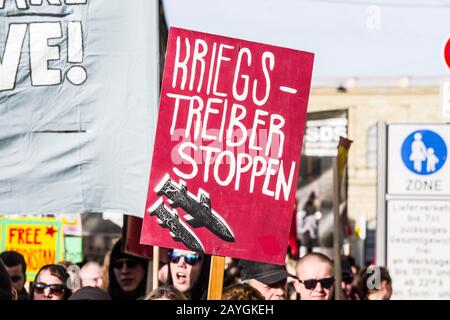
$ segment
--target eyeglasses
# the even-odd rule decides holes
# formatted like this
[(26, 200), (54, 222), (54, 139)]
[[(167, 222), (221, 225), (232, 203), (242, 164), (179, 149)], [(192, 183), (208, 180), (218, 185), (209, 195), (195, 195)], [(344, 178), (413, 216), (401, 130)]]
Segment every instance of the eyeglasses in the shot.
[(299, 282), (304, 284), (305, 288), (309, 290), (312, 290), (318, 285), (316, 284), (320, 282), (322, 288), (329, 289), (333, 286), (335, 280), (334, 277), (328, 277), (330, 278), (325, 278), (317, 280), (316, 279), (302, 280), (299, 279)]
[(192, 266), (196, 264), (197, 262), (201, 260), (201, 256), (199, 254), (195, 253), (183, 254), (175, 252), (171, 251), (173, 252), (169, 252), (169, 259), (171, 263), (178, 263), (182, 257), (184, 257), (184, 261), (188, 264)]
[(13, 283), (21, 281), (23, 279), (22, 276), (17, 275), (15, 276), (11, 276), (10, 279), (11, 277), (11, 282), (13, 282)]
[(127, 259), (128, 260), (123, 260), (115, 261), (113, 262), (112, 267), (115, 269), (122, 269), (125, 264), (129, 269), (135, 268), (138, 264), (139, 263), (135, 260)]
[(39, 283), (34, 283), (33, 287), (34, 289), (34, 293), (41, 295), (44, 294), (45, 289), (48, 288), (50, 289), (50, 294), (58, 296), (60, 296), (64, 293), (66, 289), (64, 285), (57, 284), (53, 284), (49, 285), (45, 283), (37, 282)]

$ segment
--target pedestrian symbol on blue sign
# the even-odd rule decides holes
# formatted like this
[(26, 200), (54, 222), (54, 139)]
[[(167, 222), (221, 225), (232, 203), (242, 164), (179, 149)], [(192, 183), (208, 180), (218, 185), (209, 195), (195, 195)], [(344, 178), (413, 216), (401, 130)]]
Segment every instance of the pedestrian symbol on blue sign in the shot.
[(421, 175), (429, 175), (438, 172), (445, 164), (447, 157), (447, 146), (441, 136), (433, 131), (427, 130), (419, 130), (410, 134), (403, 143), (401, 150), (402, 159), (407, 168), (412, 172)]

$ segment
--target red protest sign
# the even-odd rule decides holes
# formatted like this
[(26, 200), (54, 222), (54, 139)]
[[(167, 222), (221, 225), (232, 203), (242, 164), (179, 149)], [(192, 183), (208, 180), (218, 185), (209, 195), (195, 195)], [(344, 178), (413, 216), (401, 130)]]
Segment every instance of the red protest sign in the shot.
[[(153, 246), (149, 246), (140, 244), (140, 232), (142, 228), (143, 219), (138, 217), (128, 215), (124, 215), (123, 239), (125, 239), (124, 244), (124, 252), (128, 254), (132, 255), (146, 259), (153, 260)], [(165, 248), (160, 248), (160, 261), (167, 263), (168, 261), (168, 250)]]
[(282, 264), (285, 258), (300, 157), (313, 62), (313, 54), (305, 52), (236, 39), (175, 28), (171, 28), (169, 36), (160, 106), (144, 222), (141, 235), (141, 243), (145, 244), (200, 251), (210, 254)]

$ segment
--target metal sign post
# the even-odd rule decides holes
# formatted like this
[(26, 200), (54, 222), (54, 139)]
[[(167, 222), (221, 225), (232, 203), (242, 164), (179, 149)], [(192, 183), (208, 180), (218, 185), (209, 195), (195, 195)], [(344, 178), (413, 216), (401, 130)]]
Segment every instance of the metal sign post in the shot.
[(386, 190), (387, 166), (386, 162), (387, 156), (387, 126), (385, 122), (379, 122), (377, 127), (378, 133), (378, 143), (377, 174), (377, 213), (376, 236), (376, 264), (380, 266), (386, 266)]

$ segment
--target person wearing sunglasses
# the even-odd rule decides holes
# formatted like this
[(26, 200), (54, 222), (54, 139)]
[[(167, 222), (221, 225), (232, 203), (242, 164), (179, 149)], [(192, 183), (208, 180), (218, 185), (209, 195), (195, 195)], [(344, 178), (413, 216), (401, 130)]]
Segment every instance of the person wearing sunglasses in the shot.
[(28, 293), (25, 288), (26, 278), (26, 273), (27, 265), (23, 255), (17, 252), (13, 251), (6, 251), (2, 253), (1, 252), (0, 257), (3, 261), (10, 276), (12, 284), (18, 295), (18, 300), (28, 300), (29, 298)]
[(64, 266), (58, 265), (50, 264), (52, 265), (47, 265), (41, 268), (37, 274), (34, 281), (31, 286), (30, 293), (30, 300), (67, 300), (71, 294), (71, 290), (66, 286), (69, 276)]
[(191, 251), (176, 249), (169, 250), (169, 263), (168, 284), (173, 286), (181, 292), (188, 295), (193, 300), (203, 300), (207, 298), (207, 291), (210, 263), (210, 256), (201, 254)]
[(341, 256), (341, 265), (342, 283), (341, 281), (342, 299), (345, 300), (361, 300), (361, 294), (355, 284), (356, 283), (354, 275), (352, 270), (352, 266), (350, 262), (352, 260), (346, 256)]
[(335, 281), (333, 271), (333, 261), (324, 255), (319, 253), (309, 253), (300, 259), (297, 264), (296, 269), (297, 280), (293, 283), (296, 290), (300, 295), (300, 300), (331, 300), (333, 296), (334, 284)]
[(132, 256), (124, 252), (122, 246), (123, 243), (121, 239), (115, 243), (111, 252), (110, 261), (108, 270), (109, 280), (108, 292), (112, 299), (113, 300), (136, 300), (145, 296), (146, 290), (147, 271), (148, 265), (148, 260)]

